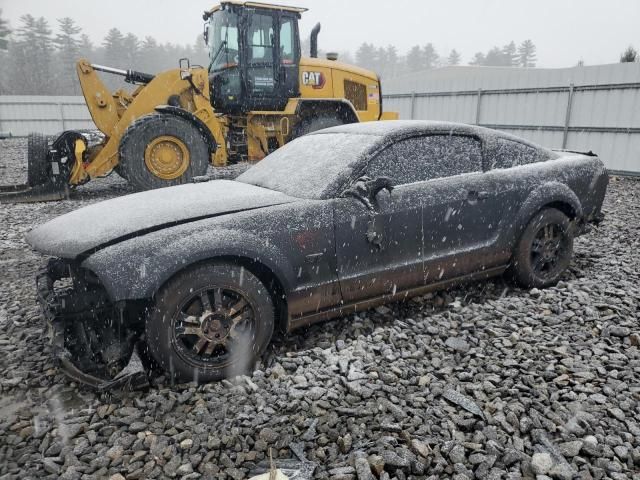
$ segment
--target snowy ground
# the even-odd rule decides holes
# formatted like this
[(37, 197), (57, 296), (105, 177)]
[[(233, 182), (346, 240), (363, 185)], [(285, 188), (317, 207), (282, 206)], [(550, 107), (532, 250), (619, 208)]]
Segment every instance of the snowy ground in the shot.
[[(571, 269), (557, 287), (541, 291), (515, 289), (500, 279), (468, 286), (351, 316), (276, 340), (253, 377), (203, 386), (175, 388), (156, 386), (146, 392), (99, 396), (68, 381), (52, 364), (34, 296), (34, 273), (41, 259), (26, 246), (22, 235), (36, 224), (81, 206), (130, 191), (116, 175), (83, 186), (72, 201), (29, 205), (0, 205), (0, 478), (243, 478), (266, 458), (269, 447), (277, 464), (293, 455), (290, 447), (300, 446), (309, 460), (318, 464), (314, 478), (519, 478), (545, 474), (553, 478), (640, 478), (640, 182), (626, 179), (611, 182), (604, 210), (607, 216), (604, 225), (576, 242), (576, 254)], [(24, 141), (0, 141), (0, 183), (13, 183), (23, 174)]]

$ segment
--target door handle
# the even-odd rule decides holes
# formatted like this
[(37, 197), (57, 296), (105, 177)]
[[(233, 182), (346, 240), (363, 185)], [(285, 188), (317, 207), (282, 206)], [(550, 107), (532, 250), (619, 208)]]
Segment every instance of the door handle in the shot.
[(490, 197), (490, 193), (487, 191), (477, 191), (473, 190), (468, 192), (468, 200), (471, 201), (475, 201), (488, 199)]
[(305, 262), (307, 263), (314, 264), (320, 262), (323, 256), (322, 252), (318, 253), (315, 253), (306, 255), (305, 258)]

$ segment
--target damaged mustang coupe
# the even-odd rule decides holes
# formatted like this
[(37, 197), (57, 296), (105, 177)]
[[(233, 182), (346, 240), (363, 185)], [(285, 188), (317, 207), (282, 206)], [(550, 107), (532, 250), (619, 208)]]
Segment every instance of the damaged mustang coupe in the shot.
[(145, 354), (173, 380), (206, 382), (245, 372), (265, 349), (276, 327), (288, 332), (305, 325), (469, 280), (483, 279), (507, 272), (522, 287), (545, 287), (557, 282), (571, 261), (573, 239), (599, 220), (609, 176), (597, 155), (545, 149), (510, 135), (472, 126), (442, 122), (390, 121), (339, 126), (307, 135), (282, 147), (233, 181), (218, 180), (138, 193), (98, 203), (56, 218), (27, 234), (29, 245), (52, 258), (37, 277), (38, 295), (48, 321), (55, 352), (71, 376), (100, 389), (145, 382)]

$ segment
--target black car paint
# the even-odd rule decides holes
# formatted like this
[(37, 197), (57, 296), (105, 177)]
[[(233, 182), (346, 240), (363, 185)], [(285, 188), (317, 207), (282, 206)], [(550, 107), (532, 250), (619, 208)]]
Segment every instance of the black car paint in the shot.
[[(340, 196), (319, 200), (293, 198), (280, 194), (263, 205), (254, 202), (250, 208), (235, 210), (230, 215), (222, 209), (213, 214), (167, 223), (158, 222), (148, 231), (130, 233), (120, 241), (107, 241), (77, 254), (72, 262), (93, 273), (104, 288), (110, 301), (120, 305), (151, 297), (169, 278), (190, 265), (213, 258), (225, 258), (261, 272), (262, 279), (282, 295), (283, 329), (290, 330), (338, 315), (470, 279), (485, 278), (502, 273), (508, 266), (515, 243), (533, 215), (545, 206), (555, 206), (569, 215), (578, 227), (599, 217), (608, 179), (602, 163), (597, 157), (570, 153), (554, 154), (509, 135), (458, 124), (423, 122), (399, 122), (399, 128), (384, 130), (377, 148), (361, 161), (344, 188), (366, 171), (368, 161), (388, 146), (403, 139), (432, 133), (471, 136), (482, 141), (484, 171), (397, 186), (392, 193), (382, 192), (378, 197), (378, 208), (373, 212), (356, 198)], [(488, 170), (487, 147), (497, 136), (521, 142), (552, 158), (543, 162), (503, 169)], [(379, 126), (351, 125), (325, 130), (375, 134)], [(36, 232), (28, 237), (36, 249), (56, 256), (54, 249), (41, 245)], [(377, 245), (368, 236), (372, 229), (381, 236)]]

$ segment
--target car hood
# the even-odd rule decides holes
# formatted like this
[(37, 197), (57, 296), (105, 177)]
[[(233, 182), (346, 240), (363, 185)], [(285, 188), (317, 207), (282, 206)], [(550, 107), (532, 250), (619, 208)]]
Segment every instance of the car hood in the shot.
[(165, 188), (132, 194), (101, 202), (79, 209), (56, 218), (30, 231), (26, 236), (26, 242), (39, 252), (57, 257), (73, 259), (82, 254), (132, 237), (178, 224), (235, 212), (292, 202), (298, 200), (279, 192), (243, 183), (226, 180), (217, 180), (203, 183), (191, 184)]

